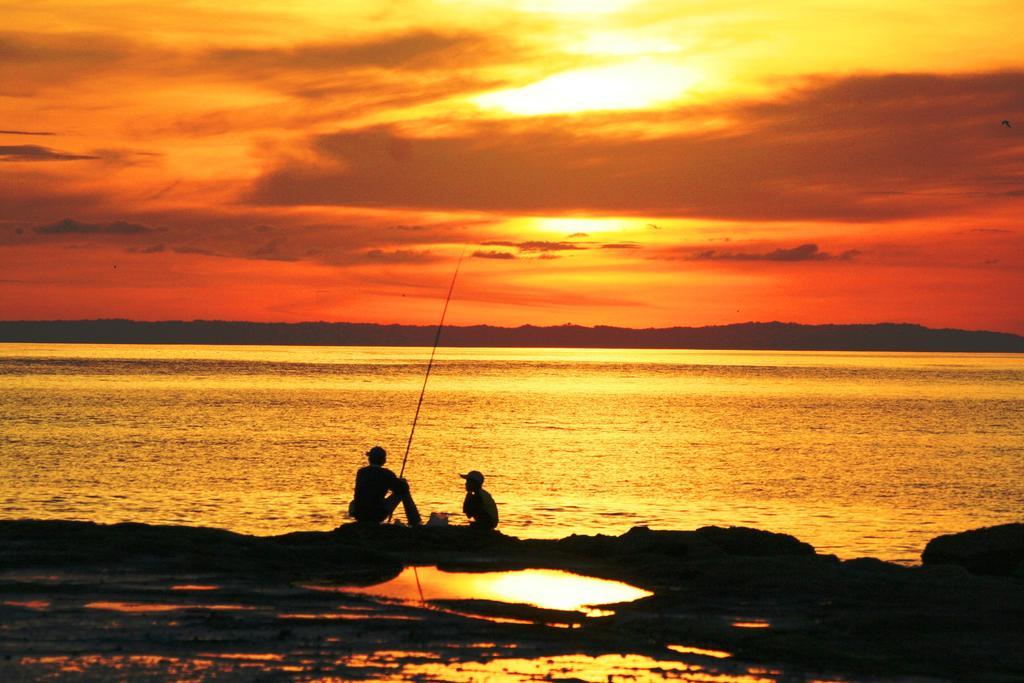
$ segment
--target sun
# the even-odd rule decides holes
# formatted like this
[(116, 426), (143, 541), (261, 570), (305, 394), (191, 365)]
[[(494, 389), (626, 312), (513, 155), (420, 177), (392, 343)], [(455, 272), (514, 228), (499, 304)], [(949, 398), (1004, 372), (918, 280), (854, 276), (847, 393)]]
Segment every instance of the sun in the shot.
[(629, 221), (617, 218), (554, 217), (529, 217), (510, 222), (513, 227), (520, 230), (526, 229), (547, 236), (585, 235), (590, 236), (596, 234), (621, 232), (629, 227)]
[(523, 87), (490, 92), (474, 97), (473, 102), (482, 108), (502, 111), (521, 116), (574, 113), (601, 110), (629, 110), (653, 108), (673, 102), (686, 95), (700, 79), (696, 70), (683, 66), (645, 59), (625, 64), (574, 70), (560, 73)]

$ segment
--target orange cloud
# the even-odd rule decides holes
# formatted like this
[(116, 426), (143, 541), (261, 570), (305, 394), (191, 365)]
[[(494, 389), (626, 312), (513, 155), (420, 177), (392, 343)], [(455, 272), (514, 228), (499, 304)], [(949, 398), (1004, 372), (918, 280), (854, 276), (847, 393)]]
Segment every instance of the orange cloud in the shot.
[(817, 244), (808, 243), (791, 248), (779, 248), (766, 252), (742, 252), (711, 249), (694, 252), (688, 257), (693, 260), (708, 261), (766, 261), (789, 262), (841, 260), (849, 260), (857, 256), (860, 252), (856, 250), (847, 250), (837, 254), (828, 253), (820, 250)]
[(809, 8), (806, 3), (716, 2), (437, 2), (262, 3), (249, 5), (119, 3), (115, 13), (105, 3), (55, 2), (11, 4), (0, 39), (0, 307), (5, 317), (201, 317), (432, 322), (458, 253), (468, 253), (453, 322), (669, 325), (777, 319), (817, 322), (906, 321), (1024, 331), (1021, 309), (1024, 246), (1018, 223), (1024, 191), (1024, 125), (1001, 126), (1024, 119), (1024, 60), (1016, 40), (1024, 5), (996, 0), (989, 11), (911, 0), (894, 13), (888, 0), (864, 0), (854, 8)]
[(0, 149), (0, 162), (9, 161), (20, 161), (24, 162), (41, 161), (69, 161), (100, 158), (92, 155), (84, 155), (60, 151), (37, 145), (2, 145)]
[[(813, 82), (775, 101), (720, 105), (734, 124), (716, 132), (675, 132), (656, 137), (588, 131), (561, 120), (482, 124), (464, 132), (434, 137), (415, 137), (380, 128), (315, 136), (309, 146), (319, 164), (285, 163), (256, 182), (250, 199), (269, 205), (327, 204), (481, 211), (626, 213), (762, 220), (811, 220), (872, 221), (939, 214), (971, 205), (980, 193), (990, 202), (1013, 202), (1023, 170), (1016, 154), (1023, 143), (998, 124), (1007, 108), (1024, 107), (1024, 73), (1003, 73), (945, 77), (932, 75), (866, 76)], [(713, 112), (680, 110), (682, 120), (694, 120)], [(400, 158), (389, 152), (397, 147), (406, 151)]]

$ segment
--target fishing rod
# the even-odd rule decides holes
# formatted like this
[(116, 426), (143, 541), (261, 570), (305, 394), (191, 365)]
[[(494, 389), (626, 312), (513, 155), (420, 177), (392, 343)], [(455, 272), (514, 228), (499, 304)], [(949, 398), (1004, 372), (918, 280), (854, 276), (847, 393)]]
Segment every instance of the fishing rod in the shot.
[[(457, 277), (465, 252), (465, 247), (458, 260), (450, 285), (437, 329), (423, 384), (415, 412), (400, 471), (399, 478), (403, 477), (411, 448), (417, 423), (435, 356), (449, 303), (452, 295)], [(389, 524), (394, 511), (388, 518)]]

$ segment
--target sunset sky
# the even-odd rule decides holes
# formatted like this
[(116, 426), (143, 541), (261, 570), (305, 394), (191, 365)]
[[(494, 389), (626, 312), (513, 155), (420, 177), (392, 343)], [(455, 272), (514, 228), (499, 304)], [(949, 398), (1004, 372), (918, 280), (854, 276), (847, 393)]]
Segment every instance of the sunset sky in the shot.
[(777, 320), (808, 323), (889, 321), (1024, 333), (1024, 3), (1019, 0), (807, 2), (727, 0), (430, 0), (377, 1), (251, 0), (234, 9), (220, 1), (0, 0), (0, 319), (134, 318), (435, 323), (457, 259), (466, 254), (447, 321), (453, 324), (674, 326)]

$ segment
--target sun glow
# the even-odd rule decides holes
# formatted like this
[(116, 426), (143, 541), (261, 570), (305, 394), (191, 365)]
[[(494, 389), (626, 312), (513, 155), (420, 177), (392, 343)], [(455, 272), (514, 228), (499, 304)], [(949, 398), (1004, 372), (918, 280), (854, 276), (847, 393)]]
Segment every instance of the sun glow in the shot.
[(542, 14), (583, 15), (608, 14), (622, 11), (635, 4), (635, 0), (518, 0), (510, 5), (519, 11)]
[(619, 232), (632, 226), (628, 220), (601, 218), (551, 217), (533, 217), (520, 220), (510, 221), (514, 228), (525, 228), (549, 235), (581, 237), (602, 233)]
[(524, 87), (491, 92), (473, 98), (473, 102), (486, 109), (496, 109), (522, 116), (581, 112), (597, 110), (622, 110), (650, 108), (670, 103), (685, 95), (699, 80), (699, 74), (691, 68), (646, 60), (642, 60), (628, 64), (577, 70), (559, 73)]
[(603, 57), (613, 56), (628, 57), (667, 55), (678, 52), (685, 43), (658, 37), (633, 35), (629, 33), (612, 31), (598, 31), (590, 34), (585, 38), (577, 43), (568, 45), (566, 49), (570, 52)]

